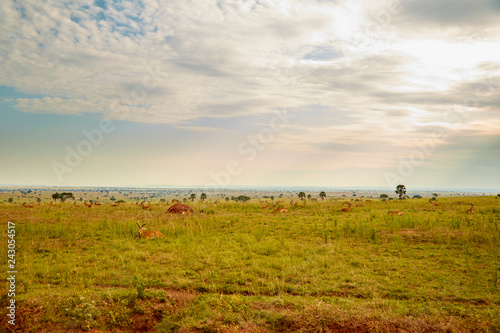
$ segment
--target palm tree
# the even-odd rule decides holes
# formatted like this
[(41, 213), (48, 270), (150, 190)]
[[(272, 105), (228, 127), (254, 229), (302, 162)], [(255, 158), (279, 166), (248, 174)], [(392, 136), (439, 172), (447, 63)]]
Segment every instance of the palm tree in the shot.
[(326, 196), (326, 192), (325, 191), (321, 191), (319, 194), (319, 197), (321, 198), (322, 202)]

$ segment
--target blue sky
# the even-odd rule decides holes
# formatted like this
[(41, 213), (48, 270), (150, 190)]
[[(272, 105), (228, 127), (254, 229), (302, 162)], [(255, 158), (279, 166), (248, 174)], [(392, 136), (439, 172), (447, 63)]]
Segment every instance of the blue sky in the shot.
[[(0, 184), (13, 184), (133, 186), (137, 185), (218, 186), (231, 185), (392, 187), (400, 183), (419, 188), (500, 188), (500, 6), (497, 0), (389, 1), (277, 1), (106, 1), (7, 1), (0, 3), (0, 155)], [(94, 142), (84, 133), (94, 133)]]

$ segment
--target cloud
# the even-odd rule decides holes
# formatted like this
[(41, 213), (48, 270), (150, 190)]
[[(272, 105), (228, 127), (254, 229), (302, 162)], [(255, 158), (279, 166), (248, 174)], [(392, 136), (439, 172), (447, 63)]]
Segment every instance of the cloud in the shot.
[[(300, 116), (286, 142), (289, 149), (330, 146), (351, 136), (367, 141), (383, 132), (382, 140), (387, 143), (397, 135), (396, 144), (406, 144), (415, 138), (425, 126), (447, 126), (441, 117), (448, 109), (463, 105), (464, 96), (473, 94), (474, 86), (489, 73), (496, 78), (500, 67), (497, 43), (489, 33), (498, 27), (496, 19), (500, 11), (493, 1), (403, 2), (384, 24), (377, 21), (377, 14), (387, 6), (382, 0), (366, 3), (358, 1), (227, 1), (205, 2), (193, 0), (160, 4), (155, 1), (88, 1), (76, 3), (52, 1), (42, 5), (35, 1), (1, 2), (0, 26), (4, 32), (0, 38), (0, 85), (11, 87), (23, 92), (47, 97), (10, 99), (11, 103), (24, 112), (68, 114), (99, 113), (104, 117), (136, 122), (173, 124), (188, 130), (202, 131), (204, 119), (219, 119), (264, 114), (285, 108)], [(493, 94), (480, 97), (480, 103), (473, 110), (476, 122), (483, 123), (488, 117), (498, 120), (498, 96)], [(454, 26), (470, 28), (480, 25), (488, 39), (478, 32), (478, 38), (453, 42)], [(371, 42), (359, 44), (353, 42), (353, 37), (364, 25), (375, 23), (380, 28), (378, 33), (363, 35)], [(315, 132), (319, 133), (318, 142), (306, 139)], [(217, 131), (219, 127), (206, 125), (206, 132)], [(472, 122), (463, 122), (463, 129), (475, 127)], [(439, 27), (446, 27), (446, 34), (438, 33)], [(495, 121), (490, 121), (488, 131), (492, 131)]]

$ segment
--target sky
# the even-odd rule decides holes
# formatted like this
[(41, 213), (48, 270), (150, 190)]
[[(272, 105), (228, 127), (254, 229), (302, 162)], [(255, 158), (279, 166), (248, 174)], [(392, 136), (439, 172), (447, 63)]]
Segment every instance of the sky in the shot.
[(403, 183), (408, 188), (477, 188), (500, 189), (500, 0), (364, 0), (288, 0), (198, 0), (66, 1), (4, 0), (0, 4), (0, 184), (78, 186), (272, 186), (393, 187)]

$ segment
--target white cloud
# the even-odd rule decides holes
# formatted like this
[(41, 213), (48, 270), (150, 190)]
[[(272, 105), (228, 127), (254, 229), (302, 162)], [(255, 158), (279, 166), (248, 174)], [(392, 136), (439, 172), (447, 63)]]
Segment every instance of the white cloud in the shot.
[[(451, 36), (458, 35), (451, 15), (442, 7), (426, 22), (426, 34), (418, 38), (408, 29), (396, 30), (413, 22), (403, 23), (404, 18), (422, 18), (425, 10), (416, 10), (417, 2), (400, 8), (381, 22), (379, 10), (387, 10), (388, 4), (383, 1), (364, 3), (360, 1), (319, 2), (315, 1), (175, 1), (160, 4), (156, 1), (105, 2), (104, 9), (90, 1), (73, 3), (50, 1), (45, 6), (33, 1), (3, 1), (0, 5), (0, 27), (4, 33), (0, 39), (0, 85), (13, 87), (22, 92), (47, 96), (42, 98), (19, 98), (11, 101), (22, 111), (67, 114), (98, 112), (109, 118), (151, 123), (170, 123), (190, 131), (202, 131), (202, 125), (191, 126), (190, 122), (203, 118), (225, 118), (244, 115), (269, 113), (278, 108), (294, 109), (311, 105), (323, 106), (336, 117), (349, 120), (338, 126), (325, 125), (321, 117), (301, 130), (299, 124), (281, 147), (310, 149), (333, 142), (372, 141), (374, 136), (388, 143), (404, 144), (423, 136), (419, 129), (426, 126), (444, 125), (438, 117), (452, 107), (463, 104), (464, 94), (458, 87), (499, 71), (487, 73), (479, 69), (482, 64), (500, 65), (498, 38), (451, 41)], [(474, 19), (461, 16), (461, 24), (472, 24), (483, 16), (489, 18), (483, 27), (489, 31), (498, 25), (491, 19), (497, 13), (474, 10)], [(482, 121), (489, 116), (495, 120), (489, 123), (488, 132), (494, 132), (498, 117), (498, 105), (475, 106), (474, 111), (482, 110)], [(451, 27), (450, 33), (440, 34), (434, 25), (441, 20)], [(353, 41), (360, 31), (365, 34), (363, 44)], [(378, 29), (369, 34), (363, 29), (368, 25)], [(219, 131), (215, 127), (207, 125), (206, 132)], [(404, 116), (394, 117), (389, 111), (395, 110)], [(426, 1), (427, 8), (433, 8), (431, 1)], [(433, 38), (428, 35), (429, 30), (436, 32)], [(478, 128), (474, 123), (462, 127)]]

